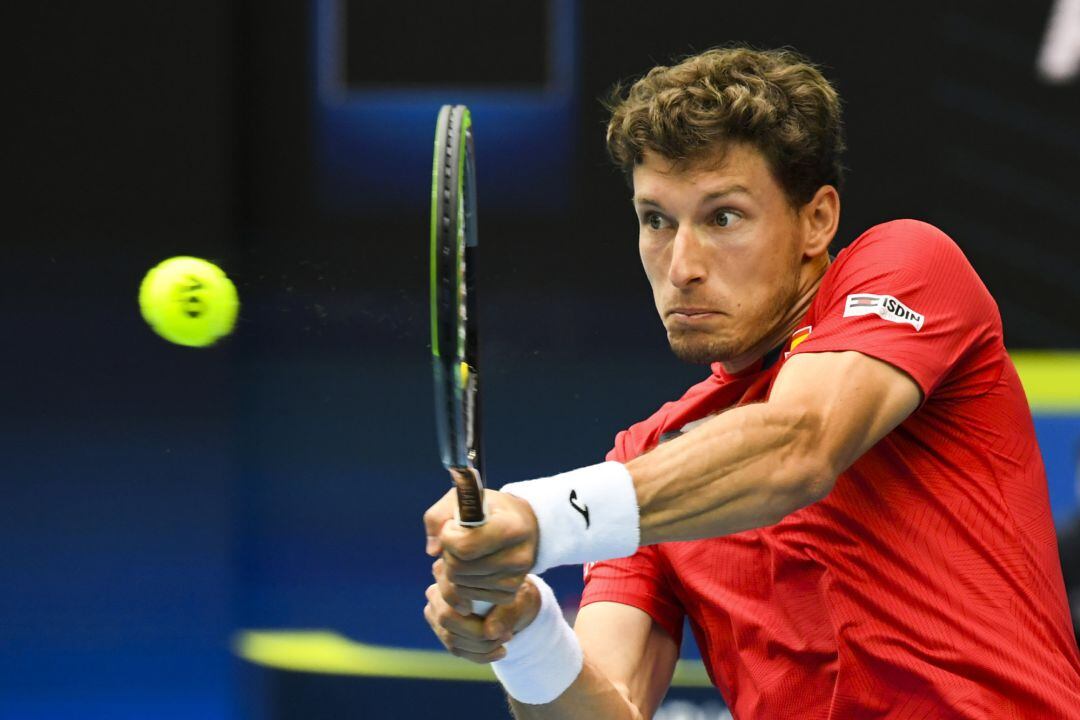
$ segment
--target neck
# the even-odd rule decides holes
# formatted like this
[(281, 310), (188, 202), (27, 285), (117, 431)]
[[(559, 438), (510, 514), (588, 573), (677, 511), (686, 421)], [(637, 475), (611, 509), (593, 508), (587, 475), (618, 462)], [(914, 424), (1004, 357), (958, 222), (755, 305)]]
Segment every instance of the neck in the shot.
[(803, 319), (819, 288), (824, 275), (830, 263), (827, 255), (823, 264), (814, 263), (806, 281), (801, 281), (799, 290), (794, 301), (782, 315), (772, 331), (767, 334), (750, 349), (736, 357), (721, 363), (724, 371), (730, 374), (738, 373), (756, 362), (770, 351), (788, 340), (798, 327), (799, 322)]

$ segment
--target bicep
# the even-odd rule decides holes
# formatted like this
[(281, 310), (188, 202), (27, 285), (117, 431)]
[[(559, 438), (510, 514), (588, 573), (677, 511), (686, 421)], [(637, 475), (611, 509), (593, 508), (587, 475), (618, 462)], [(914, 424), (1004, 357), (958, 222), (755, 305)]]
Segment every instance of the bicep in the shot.
[(917, 409), (922, 399), (922, 391), (910, 375), (885, 362), (856, 351), (797, 354), (789, 359), (779, 373), (770, 394), (769, 402), (812, 411), (816, 419), (815, 426), (814, 449), (834, 476), (842, 472)]
[(655, 712), (668, 688), (678, 657), (679, 649), (674, 639), (645, 612), (635, 607), (619, 603), (602, 601), (589, 604), (579, 611), (574, 628), (582, 646), (586, 661), (603, 675), (636, 707), (643, 717), (648, 718)]

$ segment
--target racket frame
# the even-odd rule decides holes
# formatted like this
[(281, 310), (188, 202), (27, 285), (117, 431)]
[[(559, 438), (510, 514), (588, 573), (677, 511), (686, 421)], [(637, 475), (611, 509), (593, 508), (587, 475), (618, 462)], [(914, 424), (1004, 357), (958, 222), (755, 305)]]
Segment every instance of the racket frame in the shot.
[(475, 162), (470, 113), (464, 105), (444, 105), (438, 114), (433, 157), (431, 209), (431, 331), (437, 431), (442, 463), (450, 473), (457, 491), (459, 523), (464, 526), (479, 526), (486, 522), (484, 496), (479, 393), (476, 275), (477, 228)]

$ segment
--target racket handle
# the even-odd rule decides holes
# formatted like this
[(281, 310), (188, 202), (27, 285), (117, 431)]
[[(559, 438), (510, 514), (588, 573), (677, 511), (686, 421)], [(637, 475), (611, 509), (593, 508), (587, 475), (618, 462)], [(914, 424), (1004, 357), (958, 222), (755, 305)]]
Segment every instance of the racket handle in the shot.
[(465, 527), (477, 527), (483, 525), (486, 521), (486, 509), (484, 501), (484, 488), (477, 471), (472, 468), (452, 468), (450, 472), (457, 491), (458, 511), (457, 515), (459, 524)]
[[(478, 472), (472, 468), (451, 468), (450, 472), (457, 491), (458, 504), (457, 515), (457, 523), (463, 527), (479, 527), (486, 523), (486, 508), (484, 500), (484, 488)], [(482, 617), (487, 615), (493, 607), (492, 603), (473, 600), (472, 605), (472, 614)]]

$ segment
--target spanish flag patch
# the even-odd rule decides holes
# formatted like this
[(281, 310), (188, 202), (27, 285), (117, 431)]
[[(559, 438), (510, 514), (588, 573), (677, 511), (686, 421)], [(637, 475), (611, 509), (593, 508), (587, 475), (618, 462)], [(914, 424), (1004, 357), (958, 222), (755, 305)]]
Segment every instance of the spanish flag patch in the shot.
[(789, 348), (792, 352), (796, 347), (807, 339), (808, 339), (812, 331), (812, 326), (806, 326), (797, 330), (793, 333)]

